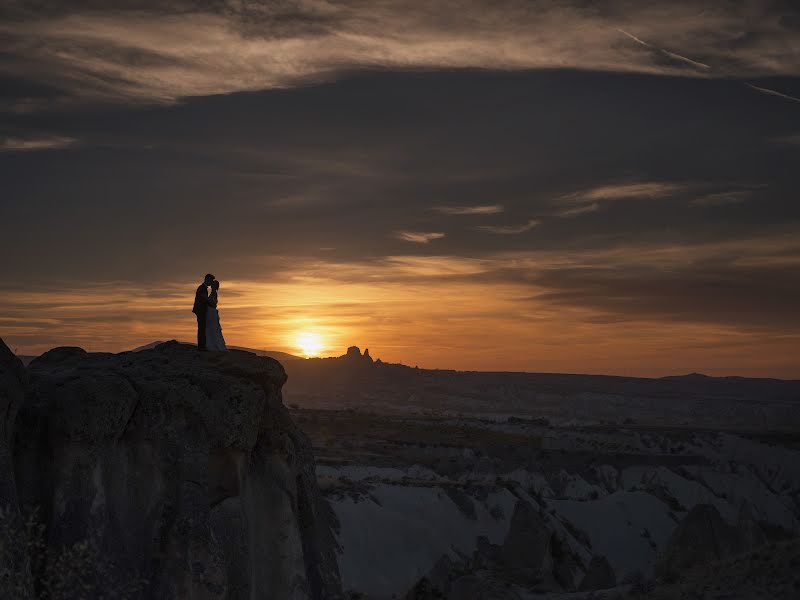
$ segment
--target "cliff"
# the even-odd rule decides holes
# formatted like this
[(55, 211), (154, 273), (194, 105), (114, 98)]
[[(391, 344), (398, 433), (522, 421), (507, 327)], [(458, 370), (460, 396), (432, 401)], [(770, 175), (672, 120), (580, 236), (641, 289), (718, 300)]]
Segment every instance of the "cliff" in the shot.
[(287, 376), (278, 361), (241, 351), (201, 354), (192, 347), (171, 341), (138, 353), (106, 354), (88, 353), (78, 348), (57, 348), (34, 360), (26, 371), (0, 340), (0, 410), (4, 416), (4, 435), (0, 443), (0, 502), (18, 512), (18, 507), (36, 506), (46, 528), (46, 545), (56, 548), (91, 539), (119, 573), (135, 574), (144, 581), (142, 595), (149, 598), (267, 599), (332, 599), (341, 595), (334, 540), (328, 522), (328, 511), (316, 485), (314, 458), (307, 440), (294, 424), (282, 403), (281, 390)]

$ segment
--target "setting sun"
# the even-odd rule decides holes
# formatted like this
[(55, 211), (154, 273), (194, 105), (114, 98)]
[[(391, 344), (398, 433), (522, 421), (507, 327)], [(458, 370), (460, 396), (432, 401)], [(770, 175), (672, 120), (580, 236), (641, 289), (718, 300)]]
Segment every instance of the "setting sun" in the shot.
[(296, 346), (301, 349), (303, 353), (306, 357), (316, 356), (323, 349), (322, 338), (318, 333), (305, 331), (298, 334), (296, 338)]

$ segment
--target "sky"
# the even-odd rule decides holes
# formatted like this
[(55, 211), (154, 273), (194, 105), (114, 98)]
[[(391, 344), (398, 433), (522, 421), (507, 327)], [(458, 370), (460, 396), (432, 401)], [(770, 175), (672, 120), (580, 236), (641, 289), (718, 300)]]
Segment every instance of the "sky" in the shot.
[(221, 280), (219, 313), (228, 344), (302, 354), (302, 339), (319, 339), (321, 355), (338, 355), (354, 343), (387, 361), (425, 367), (656, 376), (685, 373), (800, 378), (800, 207), (797, 190), (800, 155), (800, 6), (790, 1), (637, 2), (630, 0), (370, 1), (0, 1), (0, 255), (4, 257), (0, 337), (21, 354), (36, 354), (58, 345), (77, 345), (92, 351), (120, 351), (156, 340), (194, 338), (193, 292), (207, 271)]

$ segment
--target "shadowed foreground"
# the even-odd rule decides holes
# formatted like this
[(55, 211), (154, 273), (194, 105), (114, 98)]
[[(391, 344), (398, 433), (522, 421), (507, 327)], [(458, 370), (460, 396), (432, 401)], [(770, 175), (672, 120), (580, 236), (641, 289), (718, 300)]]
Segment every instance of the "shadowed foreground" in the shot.
[[(337, 598), (341, 594), (333, 541), (316, 483), (314, 459), (305, 437), (295, 426), (282, 403), (281, 388), (287, 378), (279, 362), (244, 352), (199, 354), (190, 346), (169, 342), (139, 353), (90, 354), (78, 348), (57, 348), (34, 360), (26, 370), (0, 341), (0, 396), (4, 434), (0, 451), (0, 500), (11, 520), (18, 519), (27, 507), (38, 507), (46, 546), (55, 549), (87, 543), (96, 548), (111, 571), (142, 582), (136, 594), (151, 598)], [(5, 559), (24, 576), (41, 567), (18, 553)]]

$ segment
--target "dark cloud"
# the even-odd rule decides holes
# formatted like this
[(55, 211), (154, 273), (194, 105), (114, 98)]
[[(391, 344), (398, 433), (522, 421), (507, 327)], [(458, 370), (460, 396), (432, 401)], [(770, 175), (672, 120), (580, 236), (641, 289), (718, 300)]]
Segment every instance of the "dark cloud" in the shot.
[(687, 268), (674, 267), (662, 270), (616, 270), (603, 267), (551, 270), (538, 274), (534, 281), (547, 291), (535, 297), (534, 302), (547, 302), (557, 306), (580, 306), (600, 313), (613, 322), (650, 320), (655, 322), (672, 323), (688, 322), (720, 324), (748, 329), (759, 328), (775, 332), (796, 332), (800, 326), (800, 317), (796, 308), (800, 303), (800, 260), (793, 265), (774, 267), (735, 267), (728, 265), (699, 265)]
[[(182, 251), (198, 232), (216, 231), (214, 248), (201, 248), (198, 260), (213, 257), (243, 273), (242, 256), (302, 256), (333, 246), (341, 260), (406, 253), (408, 244), (391, 238), (394, 231), (442, 232), (437, 250), (456, 255), (479, 255), (504, 250), (526, 250), (589, 245), (623, 236), (632, 241), (687, 241), (741, 236), (798, 219), (798, 206), (793, 202), (792, 147), (770, 141), (800, 128), (800, 116), (790, 103), (777, 103), (768, 113), (758, 110), (762, 97), (727, 83), (573, 72), (499, 73), (441, 72), (412, 74), (362, 74), (329, 84), (296, 89), (196, 99), (182, 105), (150, 109), (94, 108), (63, 113), (36, 113), (5, 118), (9, 139), (72, 139), (80, 141), (57, 154), (4, 152), (0, 168), (5, 186), (3, 216), (10, 229), (0, 244), (19, 258), (8, 268), (22, 278), (58, 276), (79, 264), (81, 277), (138, 279), (144, 270), (157, 280), (191, 272), (193, 258)], [(691, 201), (710, 194), (733, 192), (754, 182), (767, 185), (751, 191), (758, 200), (696, 209)], [(474, 227), (517, 227), (539, 219), (534, 235), (485, 235)], [(481, 207), (503, 205), (504, 213), (455, 216), (430, 207)], [(553, 219), (558, 211), (597, 205), (601, 208), (566, 219)]]

